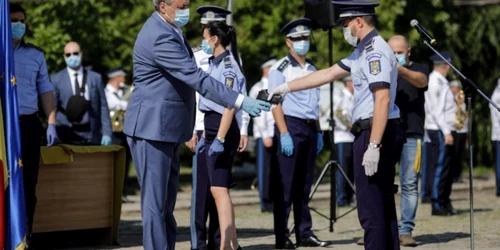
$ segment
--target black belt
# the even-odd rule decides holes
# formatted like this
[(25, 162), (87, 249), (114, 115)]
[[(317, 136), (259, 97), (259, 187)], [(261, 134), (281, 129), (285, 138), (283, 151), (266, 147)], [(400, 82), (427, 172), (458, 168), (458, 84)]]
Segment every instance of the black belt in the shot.
[[(365, 130), (371, 129), (373, 122), (373, 118), (369, 118), (369, 119), (360, 120), (355, 122), (352, 126), (350, 131), (353, 135), (357, 136), (360, 133)], [(402, 123), (400, 118), (396, 118), (394, 119), (390, 119), (387, 121), (387, 125), (392, 124), (394, 125)]]
[(285, 119), (286, 118), (297, 120), (308, 124), (316, 124), (317, 120), (309, 119), (304, 119), (291, 116), (289, 116), (285, 115)]
[(36, 113), (25, 115), (21, 115), (19, 116), (19, 120), (20, 122), (28, 120), (37, 119), (38, 119), (37, 113), (35, 112)]
[(88, 124), (73, 124), (72, 126), (72, 130), (76, 132), (86, 132), (90, 131), (91, 128), (90, 123), (86, 123)]

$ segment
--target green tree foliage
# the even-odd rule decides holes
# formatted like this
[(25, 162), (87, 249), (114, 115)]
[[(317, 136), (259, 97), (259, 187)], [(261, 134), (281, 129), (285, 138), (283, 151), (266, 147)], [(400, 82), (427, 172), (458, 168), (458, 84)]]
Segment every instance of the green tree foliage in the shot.
[[(84, 52), (84, 64), (101, 73), (113, 67), (123, 66), (131, 73), (133, 47), (136, 36), (145, 21), (155, 11), (151, 0), (55, 0), (51, 1), (27, 1), (21, 2), (27, 11), (28, 32), (25, 40), (45, 49), (50, 73), (54, 73), (64, 67), (63, 52), (64, 44), (72, 40), (79, 42)], [(500, 27), (497, 23), (500, 7), (495, 5), (469, 7), (465, 6), (454, 6), (454, 0), (383, 0), (377, 9), (378, 31), (386, 39), (395, 34), (401, 34), (408, 37), (412, 46), (412, 60), (428, 64), (432, 51), (422, 44), (417, 34), (409, 25), (410, 19), (416, 19), (432, 33), (438, 41), (436, 49), (454, 52), (453, 63), (466, 75), (475, 81), (487, 95), (491, 95), (499, 75), (498, 60), (500, 53)], [(233, 20), (237, 31), (248, 88), (261, 77), (260, 64), (270, 56), (282, 57), (288, 53), (284, 37), (279, 31), (286, 22), (304, 15), (303, 0), (274, 0), (262, 1), (234, 0), (234, 11)], [(490, 137), (491, 125), (487, 103), (478, 96), (474, 99), (474, 139), (476, 164), (490, 165), (492, 161)], [(191, 0), (191, 21), (183, 30), (192, 47), (199, 46), (201, 39), (199, 16), (195, 11), (198, 6), (210, 4), (227, 7), (227, 0), (195, 1)], [(313, 34), (313, 46), (309, 55), (319, 68), (328, 67), (328, 31), (316, 30)], [(335, 62), (352, 52), (352, 47), (345, 42), (341, 31), (333, 30), (333, 56)]]

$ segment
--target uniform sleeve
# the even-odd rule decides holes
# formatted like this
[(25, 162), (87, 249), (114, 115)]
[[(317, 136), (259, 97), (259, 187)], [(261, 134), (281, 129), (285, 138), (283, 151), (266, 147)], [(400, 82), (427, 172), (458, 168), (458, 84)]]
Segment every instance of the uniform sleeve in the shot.
[(37, 83), (37, 90), (39, 95), (49, 92), (54, 90), (52, 84), (51, 84), (47, 68), (45, 57), (44, 57), (43, 53), (41, 53), (40, 60), (40, 66), (36, 81)]
[(271, 93), (273, 89), (280, 85), (285, 83), (286, 81), (285, 76), (280, 71), (276, 70), (272, 70), (269, 74), (269, 87), (268, 92)]
[[(500, 127), (500, 112), (491, 104), (489, 104), (490, 111), (491, 115), (492, 122), (495, 124)], [(491, 99), (495, 104), (500, 105), (500, 91), (495, 91), (491, 97)]]
[(109, 109), (104, 91), (104, 86), (103, 81), (101, 76), (99, 75), (97, 78), (97, 83), (98, 91), (100, 98), (99, 102), (101, 107), (100, 113), (101, 117), (101, 126), (102, 126), (101, 130), (103, 135), (111, 136), (112, 134), (112, 129)]
[(433, 78), (429, 85), (429, 97), (430, 101), (429, 105), (430, 109), (430, 114), (433, 118), (437, 125), (444, 135), (450, 134), (451, 133), (445, 120), (445, 115), (444, 111), (446, 100), (447, 91), (445, 91), (437, 81), (439, 80)]
[(395, 67), (393, 67), (391, 60), (386, 56), (379, 51), (367, 52), (366, 59), (361, 66), (364, 74), (369, 84), (369, 88), (373, 91), (373, 88), (380, 87), (385, 87), (389, 88), (391, 81), (391, 76)]
[(196, 109), (195, 124), (193, 134), (197, 132), (195, 131), (203, 131), (204, 129), (204, 113), (200, 111), (198, 107), (200, 98), (200, 96), (197, 92), (196, 94)]
[[(242, 110), (241, 111), (241, 118), (240, 135), (248, 135), (248, 129), (250, 118), (249, 114), (246, 112)], [(238, 85), (239, 87), (239, 93), (240, 93), (246, 96), (247, 95), (246, 84), (246, 79), (242, 74), (237, 78), (241, 78)]]
[(339, 66), (340, 67), (346, 71), (350, 72), (351, 70), (351, 66), (355, 60), (355, 56), (354, 54), (355, 52), (352, 53), (352, 54), (345, 58), (341, 60), (337, 63)]

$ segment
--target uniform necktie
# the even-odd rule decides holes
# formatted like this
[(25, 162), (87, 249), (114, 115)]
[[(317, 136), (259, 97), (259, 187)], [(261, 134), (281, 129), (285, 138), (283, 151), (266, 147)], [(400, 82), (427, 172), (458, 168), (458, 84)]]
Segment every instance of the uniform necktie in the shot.
[(80, 95), (80, 88), (78, 80), (78, 73), (75, 73), (75, 79), (74, 83), (75, 95)]

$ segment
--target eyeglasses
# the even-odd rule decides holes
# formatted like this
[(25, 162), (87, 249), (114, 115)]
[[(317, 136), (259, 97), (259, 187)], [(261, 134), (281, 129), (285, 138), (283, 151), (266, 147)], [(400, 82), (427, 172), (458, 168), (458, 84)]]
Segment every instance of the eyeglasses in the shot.
[(65, 54), (66, 57), (70, 57), (72, 55), (78, 55), (81, 53), (79, 52), (74, 52), (72, 53), (65, 53)]
[(300, 37), (289, 37), (288, 39), (293, 42), (298, 41), (309, 41), (310, 39), (310, 37), (308, 36), (302, 36)]

